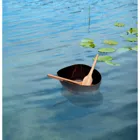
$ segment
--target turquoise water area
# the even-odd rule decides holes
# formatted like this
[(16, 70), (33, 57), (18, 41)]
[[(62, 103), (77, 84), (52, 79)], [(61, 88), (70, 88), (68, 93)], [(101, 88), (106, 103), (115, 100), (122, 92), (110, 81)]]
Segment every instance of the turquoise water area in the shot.
[[(57, 71), (62, 68), (74, 64), (81, 64), (92, 65), (93, 59), (98, 52), (98, 48), (111, 47), (103, 43), (104, 40), (114, 40), (118, 42), (118, 45), (112, 46), (116, 49), (127, 46), (133, 47), (137, 45), (137, 42), (127, 42), (121, 35), (126, 33), (129, 28), (137, 27), (137, 0), (94, 0), (90, 1), (86, 0), (60, 0), (3, 0), (3, 139), (6, 140), (89, 140), (137, 140), (137, 52), (133, 51), (106, 53), (113, 57), (113, 61), (119, 63), (121, 66), (112, 66), (102, 62), (97, 62), (96, 69), (102, 74), (102, 81), (99, 92), (94, 95), (78, 95), (64, 96), (68, 91), (63, 88), (59, 81), (54, 80), (47, 77), (48, 72), (55, 75)], [(85, 48), (80, 45), (81, 40), (85, 38), (89, 38), (93, 39), (96, 46), (95, 48)], [(117, 27), (113, 25), (116, 21), (124, 23), (125, 27)], [(89, 5), (91, 10), (90, 15), (90, 33), (88, 31)], [(98, 55), (107, 55), (101, 53)]]

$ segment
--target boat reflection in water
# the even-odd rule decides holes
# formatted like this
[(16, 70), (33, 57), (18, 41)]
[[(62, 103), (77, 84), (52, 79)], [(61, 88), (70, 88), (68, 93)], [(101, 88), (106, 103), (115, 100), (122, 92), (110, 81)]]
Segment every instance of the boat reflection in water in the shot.
[(82, 107), (87, 107), (87, 108), (91, 107), (95, 107), (101, 105), (103, 101), (103, 96), (99, 90), (94, 91), (89, 93), (90, 92), (84, 92), (78, 93), (80, 92), (74, 92), (66, 89), (62, 89), (62, 92), (61, 92), (63, 96), (67, 98), (69, 101), (75, 105)]

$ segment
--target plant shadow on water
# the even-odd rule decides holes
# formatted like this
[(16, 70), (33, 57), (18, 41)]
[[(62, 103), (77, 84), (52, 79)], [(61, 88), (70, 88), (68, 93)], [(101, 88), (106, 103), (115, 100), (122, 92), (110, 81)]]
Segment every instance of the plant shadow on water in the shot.
[(74, 92), (66, 89), (62, 89), (61, 92), (62, 95), (66, 98), (73, 104), (77, 106), (83, 107), (86, 108), (96, 107), (102, 104), (103, 100), (103, 96), (100, 91), (100, 90), (95, 91), (90, 93), (86, 92), (80, 92), (82, 93), (76, 92)]

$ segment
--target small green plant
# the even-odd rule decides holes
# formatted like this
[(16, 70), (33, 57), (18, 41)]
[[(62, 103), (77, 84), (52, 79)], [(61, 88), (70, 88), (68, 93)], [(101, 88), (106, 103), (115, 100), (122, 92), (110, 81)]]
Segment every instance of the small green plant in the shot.
[(120, 27), (124, 27), (126, 25), (123, 23), (116, 22), (115, 21), (114, 26)]
[[(103, 62), (107, 61), (111, 61), (113, 58), (110, 56), (99, 56), (98, 59), (98, 61)], [(95, 58), (94, 57), (94, 59), (95, 59)]]
[(115, 63), (111, 61), (105, 61), (106, 64), (114, 66), (120, 66), (120, 64), (119, 63)]
[(95, 45), (92, 39), (86, 38), (82, 40), (80, 44), (81, 46), (85, 47), (94, 48), (95, 46)]
[(111, 40), (104, 40), (104, 44), (113, 45), (117, 45), (118, 43), (118, 42)]
[(97, 51), (100, 52), (104, 53), (111, 52), (115, 52), (115, 49), (113, 48), (101, 48)]
[(130, 28), (127, 32), (127, 34), (137, 34), (138, 33), (138, 29), (136, 28)]
[(117, 51), (120, 52), (124, 52), (134, 50), (134, 51), (138, 51), (138, 46), (134, 46), (136, 47), (123, 47), (118, 49)]
[(134, 46), (136, 47), (132, 47), (131, 50), (138, 51), (138, 46)]
[[(99, 47), (98, 52), (103, 53), (109, 53), (117, 51), (118, 52), (136, 51), (138, 51), (138, 46), (133, 47), (129, 47), (130, 46), (126, 47), (122, 47), (118, 49), (112, 48), (111, 47), (105, 48), (100, 48)], [(121, 35), (126, 41), (133, 42), (137, 42), (138, 33), (138, 29), (136, 28), (131, 28), (127, 31), (127, 35), (126, 34), (126, 32), (123, 36), (123, 34)], [(99, 62), (103, 62), (109, 65), (114, 66), (120, 66), (120, 64), (118, 63), (112, 62), (113, 58), (110, 56), (99, 56), (98, 59)], [(82, 40), (80, 45), (84, 47), (93, 48), (95, 47), (94, 41), (92, 39), (86, 38)], [(113, 45), (117, 45), (118, 43), (117, 41), (111, 40), (104, 40), (103, 42), (104, 44)], [(125, 24), (123, 23), (116, 22), (115, 21), (114, 26), (121, 27), (125, 26)], [(90, 6), (89, 8), (89, 27), (90, 25)], [(128, 35), (131, 34), (130, 37), (127, 36)], [(93, 59), (95, 59), (94, 57)]]
[[(99, 56), (98, 59), (99, 62), (104, 62), (109, 65), (116, 66), (120, 66), (120, 64), (112, 62), (113, 58), (110, 56)], [(94, 57), (94, 59), (95, 59), (95, 58)]]
[(124, 52), (132, 50), (131, 49), (131, 47), (123, 47), (121, 48), (120, 48), (116, 51), (120, 52)]
[(137, 42), (137, 37), (132, 37), (134, 38), (126, 38), (126, 41), (133, 42)]

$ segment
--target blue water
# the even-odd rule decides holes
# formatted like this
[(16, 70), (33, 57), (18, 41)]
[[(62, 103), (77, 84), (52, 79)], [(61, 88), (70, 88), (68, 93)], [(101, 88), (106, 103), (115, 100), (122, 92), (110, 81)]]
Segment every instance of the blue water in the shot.
[[(119, 43), (114, 48), (119, 48), (127, 46), (136, 46), (138, 42), (127, 42), (119, 35), (125, 34), (128, 29), (132, 27), (137, 27), (137, 0), (94, 0), (90, 1), (82, 0), (60, 0), (62, 1), (54, 0), (3, 0), (3, 139), (6, 140), (89, 140), (137, 140), (137, 51), (131, 51), (120, 53), (116, 52), (107, 54), (113, 57), (114, 62), (120, 63), (120, 66), (111, 66), (101, 62), (97, 63), (96, 68), (102, 74), (102, 81), (99, 92), (94, 95), (74, 95), (68, 96), (67, 92), (58, 81), (46, 77), (48, 73), (56, 75), (57, 71), (62, 68), (74, 64), (83, 64), (92, 65), (93, 61), (92, 59), (97, 53), (99, 48), (109, 46), (102, 43), (106, 39), (114, 40)], [(89, 38), (93, 39), (96, 46), (94, 49), (90, 48), (84, 48), (80, 46), (80, 41), (85, 38)], [(90, 32), (88, 32), (88, 9), (90, 4), (91, 10), (91, 14)], [(125, 27), (115, 27), (114, 24), (116, 21), (125, 23)]]

